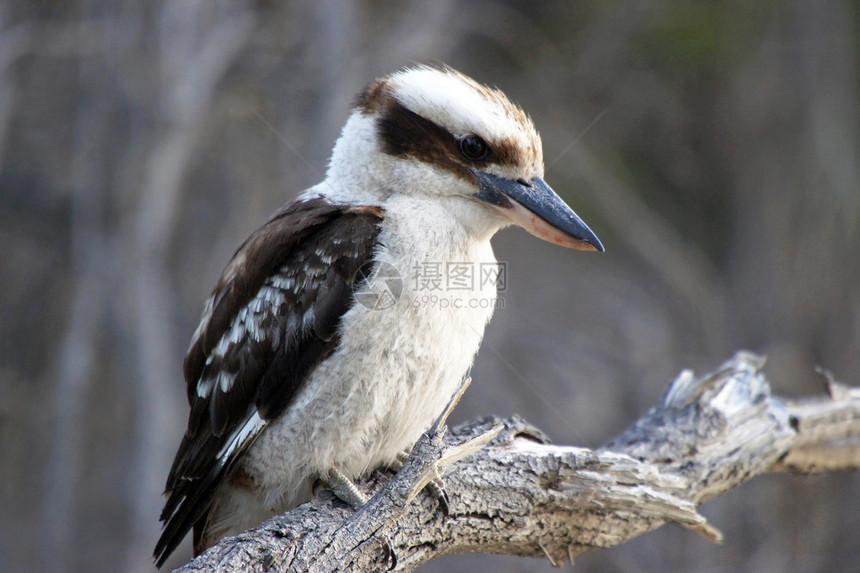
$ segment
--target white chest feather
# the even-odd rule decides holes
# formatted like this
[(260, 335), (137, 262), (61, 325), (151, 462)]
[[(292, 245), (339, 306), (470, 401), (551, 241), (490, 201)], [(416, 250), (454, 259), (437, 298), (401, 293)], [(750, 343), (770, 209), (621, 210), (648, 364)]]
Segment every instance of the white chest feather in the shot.
[(275, 511), (299, 500), (308, 477), (334, 467), (353, 477), (393, 460), (398, 453), (410, 447), (440, 413), (470, 368), (496, 303), (496, 262), (488, 238), (477, 239), (467, 234), (439, 202), (411, 198), (387, 204), (375, 266), (382, 271), (368, 282), (357, 304), (344, 315), (340, 329), (341, 342), (337, 350), (312, 373), (294, 403), (278, 420), (272, 421), (246, 456), (245, 468), (267, 492), (269, 503)]

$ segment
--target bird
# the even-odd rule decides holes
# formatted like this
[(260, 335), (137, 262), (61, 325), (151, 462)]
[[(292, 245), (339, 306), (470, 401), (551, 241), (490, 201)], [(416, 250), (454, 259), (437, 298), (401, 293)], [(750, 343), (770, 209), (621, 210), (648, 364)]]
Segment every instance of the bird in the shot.
[(355, 481), (378, 467), (393, 466), (440, 414), (470, 369), (498, 300), (499, 265), (489, 240), (501, 229), (514, 224), (546, 242), (579, 250), (604, 251), (596, 235), (545, 182), (542, 141), (530, 117), (497, 88), (485, 86), (448, 66), (415, 64), (372, 81), (359, 95), (334, 147), (323, 181), (298, 195), (245, 240), (230, 259), (207, 302), (182, 365), (190, 408), (187, 428), (169, 472), (162, 515), (163, 529), (153, 554), (159, 568), (191, 529), (195, 556), (225, 536), (239, 533), (312, 498), (314, 484), (339, 477)]

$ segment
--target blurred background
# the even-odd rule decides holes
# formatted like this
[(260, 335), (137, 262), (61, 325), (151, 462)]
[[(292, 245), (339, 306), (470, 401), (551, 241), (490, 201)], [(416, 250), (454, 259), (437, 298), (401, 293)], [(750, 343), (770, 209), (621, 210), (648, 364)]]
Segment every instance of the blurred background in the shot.
[[(4, 571), (150, 571), (163, 483), (188, 415), (180, 364), (207, 295), (235, 247), (279, 206), (322, 178), (328, 156), (356, 94), (371, 80), (412, 62), (444, 62), (507, 93), (532, 115), (543, 136), (549, 182), (595, 230), (607, 248), (603, 255), (562, 250), (511, 229), (495, 239), (497, 257), (508, 262), (508, 285), (473, 372), (475, 380), (453, 420), (520, 413), (561, 443), (595, 447), (617, 434), (658, 400), (667, 383), (684, 367), (707, 372), (742, 347), (769, 355), (766, 371), (777, 394), (794, 397), (823, 392), (816, 364), (854, 385), (860, 376), (859, 2), (834, 0), (723, 2), (680, 0), (418, 2), (81, 0), (0, 3), (0, 568)], [(703, 506), (702, 511), (726, 536), (720, 547), (670, 525), (619, 547), (578, 557), (577, 571), (846, 571), (860, 564), (860, 479), (855, 473), (815, 476), (765, 475)], [(421, 571), (550, 571), (546, 561), (483, 555), (439, 558)], [(185, 544), (167, 565), (178, 566), (191, 555)]]

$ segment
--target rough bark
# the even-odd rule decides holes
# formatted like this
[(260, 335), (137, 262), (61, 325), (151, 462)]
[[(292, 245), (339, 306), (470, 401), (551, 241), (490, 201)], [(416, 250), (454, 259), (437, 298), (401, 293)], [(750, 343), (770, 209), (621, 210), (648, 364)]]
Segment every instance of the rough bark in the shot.
[[(742, 484), (755, 475), (773, 471), (813, 472), (860, 468), (860, 392), (828, 379), (828, 396), (791, 402), (772, 395), (761, 369), (764, 359), (741, 351), (714, 372), (700, 378), (685, 370), (668, 388), (662, 401), (622, 434), (598, 450), (549, 444), (542, 432), (517, 417), (505, 420), (488, 418), (445, 431), (429, 432), (419, 441), (403, 469), (393, 479), (389, 472), (378, 472), (359, 486), (374, 497), (355, 513), (325, 491), (314, 500), (251, 531), (225, 540), (177, 571), (408, 571), (438, 555), (457, 552), (486, 552), (545, 557), (559, 565), (586, 551), (617, 545), (671, 521), (719, 543), (721, 536), (696, 510), (698, 504)], [(449, 503), (447, 514), (439, 510), (439, 503), (425, 492), (415, 495), (438, 470), (444, 477)]]

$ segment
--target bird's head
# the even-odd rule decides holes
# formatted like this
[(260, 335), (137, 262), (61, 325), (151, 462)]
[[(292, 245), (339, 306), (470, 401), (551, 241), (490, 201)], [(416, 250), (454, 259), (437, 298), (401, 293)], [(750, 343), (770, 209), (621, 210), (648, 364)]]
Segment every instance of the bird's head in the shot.
[[(564, 201), (543, 180), (544, 169), (541, 139), (529, 117), (500, 91), (482, 85), (453, 69), (419, 66), (404, 69), (372, 82), (358, 98), (354, 111), (335, 147), (329, 170), (329, 180), (338, 182), (337, 194), (346, 199), (371, 201), (383, 205), (388, 198), (399, 195), (443, 196), (451, 205), (455, 215), (478, 234), (492, 234), (500, 228), (514, 223), (543, 240), (571, 248), (602, 251), (603, 247), (595, 235)], [(364, 197), (349, 196), (343, 189), (360, 190)]]

